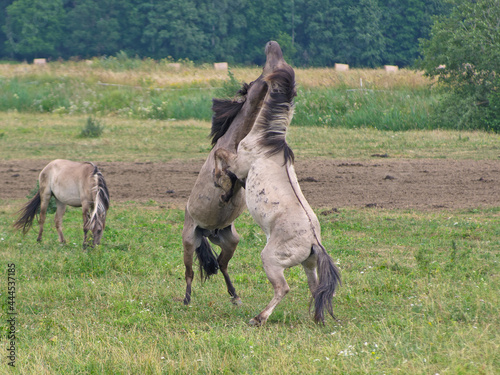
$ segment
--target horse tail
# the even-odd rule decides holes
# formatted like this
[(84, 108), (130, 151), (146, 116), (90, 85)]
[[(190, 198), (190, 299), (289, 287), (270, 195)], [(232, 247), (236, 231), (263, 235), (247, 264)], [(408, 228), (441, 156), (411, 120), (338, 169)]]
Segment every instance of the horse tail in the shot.
[(199, 269), (202, 281), (207, 279), (218, 272), (219, 266), (216, 255), (214, 251), (210, 245), (207, 238), (203, 235), (201, 238), (201, 244), (196, 248), (196, 252), (197, 258), (199, 262)]
[(324, 323), (324, 312), (325, 308), (331, 316), (335, 319), (332, 307), (332, 300), (337, 288), (341, 285), (341, 280), (340, 273), (338, 269), (324, 247), (321, 245), (313, 245), (312, 249), (317, 255), (317, 264), (318, 268), (319, 284), (313, 294), (314, 302), (314, 321)]
[(109, 192), (106, 183), (102, 174), (99, 170), (97, 166), (95, 166), (91, 177), (94, 179), (95, 185), (93, 189), (96, 193), (94, 201), (94, 208), (92, 213), (87, 223), (87, 228), (90, 229), (95, 225), (96, 220), (100, 220), (101, 217), (106, 214), (106, 213), (109, 208), (110, 201)]
[(14, 229), (22, 229), (23, 234), (27, 233), (31, 227), (34, 219), (37, 214), (41, 204), (40, 192), (37, 191), (36, 195), (22, 208), (18, 211), (19, 217), (13, 225)]

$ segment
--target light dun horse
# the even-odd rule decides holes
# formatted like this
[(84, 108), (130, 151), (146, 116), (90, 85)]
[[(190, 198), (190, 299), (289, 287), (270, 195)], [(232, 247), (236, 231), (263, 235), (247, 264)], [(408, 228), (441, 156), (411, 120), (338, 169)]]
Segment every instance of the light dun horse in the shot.
[[(266, 62), (260, 77), (249, 85), (245, 85), (239, 93), (244, 97), (237, 100), (213, 100), (212, 139), (213, 147), (199, 174), (187, 203), (185, 213), (185, 219), (182, 236), (183, 240), (186, 288), (184, 302), (187, 306), (191, 300), (192, 283), (194, 276), (193, 267), (193, 257), (196, 252), (200, 266), (200, 274), (209, 277), (220, 269), (224, 277), (228, 292), (234, 304), (240, 304), (241, 300), (237, 294), (232, 284), (227, 270), (229, 262), (233, 255), (239, 241), (239, 237), (234, 226), (234, 220), (241, 214), (245, 207), (244, 191), (236, 180), (231, 187), (231, 198), (221, 203), (219, 198), (223, 192), (220, 188), (214, 186), (213, 180), (214, 162), (214, 152), (221, 147), (234, 152), (239, 143), (250, 131), (254, 123), (267, 91), (267, 84), (263, 79), (285, 63), (279, 44), (271, 41), (265, 45)], [(221, 254), (216, 258), (207, 239), (221, 247)]]
[(75, 207), (82, 207), (84, 238), (83, 246), (86, 247), (88, 243), (87, 236), (89, 229), (92, 233), (92, 245), (99, 245), (105, 227), (106, 213), (109, 207), (109, 193), (104, 179), (97, 166), (89, 162), (83, 163), (58, 159), (49, 163), (41, 172), (39, 176), (39, 190), (36, 194), (19, 212), (20, 216), (14, 224), (14, 228), (21, 229), (25, 235), (31, 227), (35, 216), (40, 208), (38, 241), (41, 241), (47, 210), (51, 196), (55, 196), (57, 207), (55, 218), (55, 224), (61, 244), (65, 242), (62, 230), (62, 219), (67, 205)]
[(264, 324), (274, 309), (290, 289), (284, 277), (284, 269), (301, 264), (307, 276), (308, 284), (314, 300), (314, 318), (316, 322), (324, 322), (324, 308), (333, 316), (332, 307), (332, 299), (337, 288), (341, 283), (339, 271), (321, 243), (319, 222), (300, 189), (293, 164), (294, 156), (285, 139), (287, 127), (292, 120), (294, 107), (293, 99), (296, 95), (294, 73), (292, 68), (288, 64), (265, 78), (269, 87), (261, 110), (251, 131), (239, 144), (236, 154), (221, 148), (215, 153), (216, 165), (214, 176), (216, 184), (224, 189), (226, 193), (220, 197), (223, 202), (231, 195), (231, 187), (235, 178), (245, 185), (247, 206), (253, 217), (267, 235), (267, 243), (261, 254), (265, 272), (274, 289), (274, 296), (266, 308), (250, 321), (251, 326)]

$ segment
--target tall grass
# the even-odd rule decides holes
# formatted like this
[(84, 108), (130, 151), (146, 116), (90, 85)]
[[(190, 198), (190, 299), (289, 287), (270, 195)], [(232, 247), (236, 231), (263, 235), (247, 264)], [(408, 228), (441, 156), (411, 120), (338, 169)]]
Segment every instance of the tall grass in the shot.
[[(0, 111), (15, 110), (19, 112), (71, 114), (114, 114), (122, 117), (148, 119), (195, 119), (209, 121), (211, 117), (211, 99), (215, 96), (228, 96), (228, 91), (216, 88), (186, 88), (160, 90), (137, 87), (105, 86), (90, 82), (79, 82), (73, 78), (60, 78), (45, 76), (36, 79), (15, 78), (4, 83), (5, 90), (0, 95)], [(294, 124), (301, 126), (321, 126), (351, 128), (368, 127), (384, 130), (432, 129), (432, 125), (428, 120), (429, 111), (437, 99), (430, 89), (363, 90), (340, 88), (299, 88)], [(229, 84), (220, 87), (236, 88), (233, 77)]]
[[(184, 62), (178, 70), (170, 68), (168, 61), (129, 59), (125, 55), (111, 58), (96, 60), (90, 66), (83, 62), (51, 63), (45, 67), (0, 65), (0, 74), (5, 73), (0, 80), (4, 89), (0, 93), (0, 111), (12, 111), (38, 113), (109, 115), (139, 119), (194, 119), (207, 121), (211, 119), (211, 98), (235, 94), (242, 81), (250, 82), (260, 74), (260, 68), (233, 68), (229, 73), (217, 72), (209, 67), (196, 67)], [(355, 70), (340, 73), (330, 69), (297, 69), (297, 82), (299, 86), (294, 124), (301, 126), (323, 126), (341, 128), (371, 128), (396, 131), (415, 129), (431, 129), (435, 127), (429, 120), (429, 114), (441, 95), (432, 90), (429, 82), (418, 73), (411, 71), (402, 71), (395, 74), (389, 74), (381, 70)]]
[(293, 120), (296, 125), (305, 125), (347, 128), (373, 128), (381, 130), (390, 130), (395, 131), (421, 129), (432, 129), (433, 125), (429, 121), (429, 112), (437, 99), (430, 89), (404, 89), (387, 91), (386, 90), (347, 89), (323, 88), (299, 90), (296, 107), (296, 112)]

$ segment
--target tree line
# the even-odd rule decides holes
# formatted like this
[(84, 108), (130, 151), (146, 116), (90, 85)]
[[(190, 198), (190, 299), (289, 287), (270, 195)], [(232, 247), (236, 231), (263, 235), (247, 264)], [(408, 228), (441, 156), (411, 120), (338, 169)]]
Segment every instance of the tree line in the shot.
[(263, 47), (268, 40), (275, 40), (280, 43), (288, 60), (298, 66), (332, 66), (336, 63), (345, 63), (355, 67), (375, 67), (387, 64), (403, 67), (412, 65), (419, 56), (419, 39), (428, 37), (434, 16), (446, 14), (450, 9), (443, 0), (184, 0), (0, 0), (0, 59), (29, 60), (39, 57), (54, 59), (86, 58), (115, 55), (121, 51), (130, 56), (147, 57), (158, 59), (170, 57), (174, 60), (188, 59), (197, 63), (223, 61), (235, 64), (261, 64), (264, 60)]

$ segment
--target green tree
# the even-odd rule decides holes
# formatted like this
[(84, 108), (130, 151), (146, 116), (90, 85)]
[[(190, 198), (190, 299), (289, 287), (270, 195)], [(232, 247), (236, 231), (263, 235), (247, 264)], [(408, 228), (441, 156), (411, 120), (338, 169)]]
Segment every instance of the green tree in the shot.
[(4, 56), (8, 56), (8, 54), (6, 50), (7, 44), (6, 46), (7, 39), (6, 35), (4, 31), (4, 26), (6, 23), (6, 9), (11, 3), (12, 5), (13, 0), (0, 0), (0, 59)]
[(113, 55), (121, 49), (120, 41), (121, 39), (121, 32), (118, 20), (118, 10), (120, 7), (120, 1), (116, 0), (77, 0), (72, 3), (73, 7), (67, 10), (66, 34), (64, 43), (66, 55), (73, 56), (89, 57), (107, 55)]
[(473, 2), (466, 0), (459, 0), (449, 16), (437, 18), (432, 28), (430, 39), (422, 41), (421, 46), (424, 57), (421, 66), (429, 77), (437, 77), (442, 84), (446, 91), (435, 115), (442, 126), (453, 127), (458, 129), (479, 128), (500, 132), (500, 63), (500, 0), (478, 0)]
[(5, 22), (4, 30), (7, 40), (6, 50), (13, 56), (20, 58), (25, 58), (30, 59), (36, 57), (58, 57), (60, 50), (60, 42), (63, 37), (64, 10), (62, 0), (16, 0), (6, 8), (7, 16)]
[(199, 20), (201, 31), (208, 42), (206, 54), (207, 58), (207, 62), (224, 61), (231, 63), (241, 62), (241, 55), (239, 52), (240, 45), (247, 28), (247, 24), (245, 15), (247, 7), (247, 2), (243, 0), (207, 0), (200, 1), (197, 7), (201, 16)]
[(358, 67), (375, 67), (380, 66), (385, 49), (385, 42), (381, 30), (380, 20), (381, 18), (381, 11), (376, 0), (361, 0), (354, 6), (350, 6), (347, 11), (347, 15), (350, 20), (350, 28), (346, 31), (350, 35), (348, 43), (344, 46), (344, 50), (348, 53), (347, 61), (352, 65)]
[(301, 60), (302, 64), (306, 65), (325, 66), (331, 66), (335, 63), (348, 63), (349, 54), (344, 49), (348, 42), (349, 37), (345, 23), (348, 6), (348, 1), (344, 0), (312, 0), (303, 4), (299, 11), (302, 16), (302, 22), (299, 28), (299, 34), (296, 39), (302, 47)]
[(207, 58), (209, 42), (207, 37), (201, 28), (201, 18), (204, 14), (200, 14), (198, 4), (195, 0), (163, 0), (149, 5), (149, 10), (147, 16), (147, 25), (144, 29), (142, 40), (149, 46), (149, 51), (156, 57), (162, 57), (171, 56), (175, 59), (189, 58), (195, 61), (203, 61)]
[(406, 66), (413, 65), (416, 59), (420, 56), (419, 43), (419, 39), (428, 38), (433, 20), (432, 17), (436, 15), (440, 15), (449, 13), (449, 9), (442, 0), (388, 0), (379, 2), (382, 11), (381, 26), (385, 41), (386, 49), (383, 59), (385, 64), (389, 64), (401, 66)]

